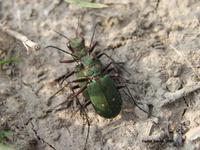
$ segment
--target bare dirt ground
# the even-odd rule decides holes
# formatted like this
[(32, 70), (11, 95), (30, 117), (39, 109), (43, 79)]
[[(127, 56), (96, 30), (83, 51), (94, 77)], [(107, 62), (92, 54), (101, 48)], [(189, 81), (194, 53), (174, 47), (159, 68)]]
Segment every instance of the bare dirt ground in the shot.
[[(98, 9), (87, 9), (69, 5), (61, 0), (50, 0), (46, 1), (36, 0), (0, 0), (0, 12), (1, 24), (26, 36), (41, 46), (41, 50), (30, 50), (28, 54), (26, 49), (21, 42), (1, 31), (0, 36), (0, 58), (5, 59), (14, 56), (19, 58), (19, 62), (2, 65), (0, 72), (0, 130), (7, 129), (13, 131), (13, 135), (8, 142), (17, 150), (79, 150), (83, 149), (87, 132), (87, 125), (78, 112), (72, 118), (73, 109), (48, 113), (51, 108), (65, 99), (70, 93), (69, 88), (54, 97), (50, 103), (48, 99), (53, 93), (59, 89), (59, 85), (52, 85), (52, 81), (74, 67), (72, 64), (60, 64), (59, 61), (70, 57), (56, 50), (43, 48), (48, 45), (54, 45), (66, 50), (66, 39), (52, 31), (55, 30), (66, 35), (71, 38), (75, 36), (78, 17), (80, 17), (80, 25), (79, 30), (86, 40), (88, 46), (96, 23), (101, 24), (97, 27), (94, 40), (99, 42), (97, 49), (104, 49), (111, 47), (116, 49), (106, 51), (114, 60), (125, 62), (125, 67), (132, 75), (123, 74), (132, 84), (128, 85), (133, 96), (142, 103), (153, 105), (152, 115), (157, 117), (149, 116), (130, 103), (128, 96), (121, 94), (124, 102), (120, 115), (113, 119), (104, 119), (96, 114), (92, 106), (87, 107), (91, 125), (89, 137), (86, 149), (91, 150), (169, 150), (179, 149), (188, 150), (200, 150), (200, 96), (199, 92), (200, 68), (200, 2), (196, 0), (173, 0), (169, 1), (163, 0), (127, 0), (121, 1), (117, 0), (97, 1), (103, 3), (112, 4), (110, 8)], [(141, 142), (149, 139), (160, 140), (160, 142)]]

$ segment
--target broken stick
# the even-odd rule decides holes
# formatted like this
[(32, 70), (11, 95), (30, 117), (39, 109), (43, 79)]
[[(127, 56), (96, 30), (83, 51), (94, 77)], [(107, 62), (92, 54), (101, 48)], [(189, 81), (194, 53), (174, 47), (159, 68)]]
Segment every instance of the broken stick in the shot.
[(36, 43), (29, 39), (24, 35), (22, 35), (22, 34), (10, 29), (7, 27), (1, 24), (0, 23), (0, 28), (2, 31), (15, 38), (23, 43), (27, 50), (28, 52), (29, 48), (35, 49), (33, 50), (38, 50), (40, 49), (40, 45), (37, 43)]
[(173, 93), (171, 93), (169, 92), (164, 95), (165, 100), (163, 100), (162, 104), (161, 102), (161, 107), (165, 106), (166, 105), (174, 102), (190, 94), (191, 93), (196, 91), (200, 89), (200, 83), (197, 83), (197, 84), (186, 87), (184, 87), (184, 88)]

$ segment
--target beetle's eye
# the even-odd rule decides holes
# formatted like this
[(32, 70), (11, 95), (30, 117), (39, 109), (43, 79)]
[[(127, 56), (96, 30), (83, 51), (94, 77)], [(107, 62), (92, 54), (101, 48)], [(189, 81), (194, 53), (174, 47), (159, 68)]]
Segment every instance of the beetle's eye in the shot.
[(84, 66), (81, 62), (81, 64), (79, 64), (79, 66), (81, 69), (85, 67)]
[(70, 48), (71, 47), (70, 43), (67, 43), (67, 47)]

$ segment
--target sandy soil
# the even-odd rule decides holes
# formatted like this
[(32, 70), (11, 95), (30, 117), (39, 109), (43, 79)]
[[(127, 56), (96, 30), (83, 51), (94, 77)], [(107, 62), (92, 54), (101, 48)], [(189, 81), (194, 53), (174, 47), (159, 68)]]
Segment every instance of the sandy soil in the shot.
[[(172, 150), (176, 149), (191, 150), (200, 150), (200, 96), (199, 92), (200, 68), (200, 39), (200, 2), (196, 0), (173, 0), (169, 1), (163, 0), (127, 0), (121, 1), (117, 0), (97, 1), (112, 4), (110, 8), (100, 9), (86, 9), (73, 6), (59, 0), (42, 1), (38, 0), (29, 1), (25, 0), (0, 0), (0, 16), (2, 24), (40, 44), (41, 50), (30, 50), (28, 54), (26, 49), (21, 42), (1, 31), (0, 36), (0, 60), (14, 56), (19, 58), (19, 62), (0, 66), (0, 130), (7, 129), (13, 131), (13, 135), (7, 142), (18, 150), (79, 150), (83, 149), (87, 132), (87, 125), (78, 112), (74, 115), (74, 108), (55, 112), (49, 112), (55, 105), (63, 101), (70, 93), (69, 88), (54, 97), (51, 102), (47, 99), (59, 89), (60, 85), (52, 84), (52, 81), (73, 68), (73, 64), (60, 64), (59, 61), (70, 57), (56, 50), (43, 48), (48, 45), (53, 45), (66, 49), (67, 40), (57, 34), (53, 30), (60, 32), (71, 38), (75, 36), (77, 25), (78, 16), (80, 16), (80, 24), (79, 31), (84, 37), (88, 46), (96, 23), (101, 23), (97, 28), (94, 40), (99, 43), (96, 49), (101, 50), (111, 47), (115, 49), (106, 51), (114, 60), (125, 62), (124, 68), (132, 74), (123, 73), (122, 75), (130, 81), (129, 87), (133, 96), (141, 103), (152, 105), (153, 109), (150, 117), (131, 103), (129, 97), (122, 93), (123, 105), (120, 115), (113, 119), (104, 119), (96, 114), (92, 106), (88, 106), (88, 114), (91, 124), (89, 137), (86, 149), (91, 150), (162, 150)], [(141, 142), (149, 139), (160, 140), (160, 142)], [(106, 63), (108, 61), (103, 57), (102, 62)]]

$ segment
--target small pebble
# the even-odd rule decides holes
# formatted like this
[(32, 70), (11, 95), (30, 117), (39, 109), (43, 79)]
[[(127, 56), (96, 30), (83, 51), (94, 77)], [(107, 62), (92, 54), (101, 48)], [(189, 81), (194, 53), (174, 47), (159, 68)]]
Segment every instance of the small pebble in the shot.
[(180, 79), (181, 78), (176, 77), (172, 77), (168, 79), (166, 83), (166, 85), (167, 89), (171, 92), (174, 92), (180, 89), (181, 89), (182, 85), (182, 83)]
[(167, 71), (170, 77), (175, 77), (179, 76), (182, 72), (183, 67), (182, 64), (176, 62), (172, 62), (167, 68)]
[(192, 128), (187, 132), (185, 136), (186, 136), (186, 140), (189, 141), (194, 141), (198, 139), (200, 139), (200, 126), (197, 127), (193, 128)]

